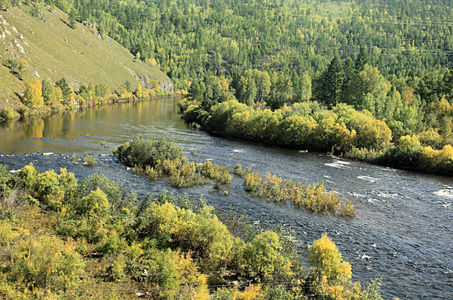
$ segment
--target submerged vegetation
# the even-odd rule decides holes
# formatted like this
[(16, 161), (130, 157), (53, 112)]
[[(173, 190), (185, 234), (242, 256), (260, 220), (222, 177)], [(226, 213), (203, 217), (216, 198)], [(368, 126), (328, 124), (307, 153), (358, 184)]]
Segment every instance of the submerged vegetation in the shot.
[(184, 156), (181, 148), (173, 142), (166, 139), (154, 140), (138, 136), (131, 141), (126, 143), (113, 150), (119, 159), (139, 172), (143, 172), (149, 179), (155, 179), (162, 175), (167, 175), (172, 186), (177, 187), (189, 187), (209, 183), (211, 179), (216, 181), (215, 187), (222, 185), (228, 185), (232, 178), (231, 173), (244, 177), (244, 189), (250, 193), (277, 203), (290, 203), (299, 208), (304, 208), (315, 213), (335, 213), (344, 217), (355, 217), (356, 211), (352, 204), (341, 199), (333, 192), (326, 192), (322, 183), (305, 186), (298, 182), (283, 179), (269, 173), (262, 179), (258, 173), (249, 169), (243, 170), (241, 165), (236, 165), (233, 170), (213, 163), (209, 160), (203, 163), (191, 162)]
[[(221, 222), (203, 198), (196, 200), (163, 191), (160, 195), (151, 195), (140, 201), (124, 186), (101, 175), (92, 175), (79, 183), (73, 174), (61, 169), (59, 175), (52, 170), (40, 174), (31, 163), (19, 171), (16, 177), (10, 174), (6, 166), (0, 164), (0, 229), (1, 261), (0, 294), (7, 299), (47, 299), (122, 298), (140, 295), (152, 298), (175, 299), (187, 298), (204, 299), (273, 299), (328, 298), (381, 299), (380, 292), (376, 293), (377, 281), (362, 289), (360, 283), (351, 281), (351, 266), (342, 259), (334, 243), (325, 235), (310, 248), (309, 265), (303, 266), (294, 250), (294, 240), (287, 231), (260, 229), (245, 232), (236, 230), (243, 220), (231, 219)], [(242, 223), (242, 229), (251, 226)]]
[(204, 163), (190, 162), (188, 158), (184, 156), (181, 147), (175, 143), (164, 138), (157, 141), (140, 136), (136, 136), (131, 142), (127, 142), (115, 149), (113, 153), (117, 154), (119, 159), (129, 166), (140, 172), (144, 172), (147, 177), (151, 179), (155, 179), (161, 175), (165, 175), (170, 176), (170, 183), (176, 187), (187, 187), (205, 184), (214, 179), (218, 184), (228, 184), (231, 179), (228, 168), (213, 163), (208, 160)]
[(304, 186), (299, 182), (294, 182), (291, 180), (284, 180), (268, 172), (265, 177), (260, 177), (259, 173), (246, 170), (244, 177), (244, 187), (247, 192), (257, 195), (274, 202), (281, 203), (291, 203), (299, 208), (304, 208), (311, 212), (320, 213), (336, 212), (343, 217), (356, 217), (356, 211), (352, 204), (348, 201), (342, 203), (340, 198), (333, 192), (329, 193), (325, 191), (323, 183)]

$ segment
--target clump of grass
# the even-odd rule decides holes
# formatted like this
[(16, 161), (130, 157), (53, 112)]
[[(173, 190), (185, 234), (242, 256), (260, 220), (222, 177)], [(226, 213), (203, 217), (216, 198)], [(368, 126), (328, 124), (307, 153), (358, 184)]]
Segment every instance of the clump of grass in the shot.
[(72, 157), (72, 162), (74, 163), (78, 162), (81, 158), (81, 154), (73, 154)]
[(246, 191), (259, 196), (270, 201), (280, 203), (291, 203), (299, 208), (304, 208), (310, 211), (318, 213), (335, 213), (343, 217), (355, 217), (356, 211), (351, 202), (341, 203), (341, 198), (332, 192), (326, 192), (323, 183), (317, 183), (310, 185), (303, 185), (299, 182), (295, 182), (291, 180), (285, 180), (268, 172), (264, 178), (260, 177), (258, 172), (254, 172), (248, 169), (245, 173), (243, 184)]
[(204, 176), (215, 180), (221, 184), (226, 184), (231, 180), (231, 176), (229, 172), (229, 168), (216, 164), (213, 164), (211, 161), (207, 160), (202, 166), (201, 174)]
[(250, 193), (255, 194), (260, 184), (260, 177), (258, 172), (253, 172), (249, 169), (246, 173), (244, 179), (244, 187), (246, 191)]
[(341, 203), (339, 207), (339, 214), (340, 216), (345, 217), (352, 218), (356, 216), (356, 210), (352, 203), (349, 201), (344, 202), (346, 203)]
[(246, 170), (244, 170), (240, 164), (238, 164), (234, 167), (233, 172), (233, 173), (239, 176), (244, 177), (245, 173), (246, 175)]
[(88, 166), (95, 166), (97, 163), (96, 158), (95, 160), (94, 156), (87, 154), (85, 154), (84, 159), (84, 164)]

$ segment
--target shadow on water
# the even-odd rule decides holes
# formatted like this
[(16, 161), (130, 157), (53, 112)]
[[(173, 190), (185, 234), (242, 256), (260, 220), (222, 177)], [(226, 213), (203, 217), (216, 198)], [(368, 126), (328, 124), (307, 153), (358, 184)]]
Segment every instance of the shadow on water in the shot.
[[(94, 173), (104, 173), (109, 177), (122, 182), (142, 196), (165, 188), (171, 191), (193, 195), (205, 194), (210, 204), (222, 212), (232, 206), (265, 227), (274, 224), (283, 224), (291, 227), (296, 231), (301, 251), (306, 255), (308, 246), (325, 232), (334, 240), (345, 258), (352, 264), (354, 279), (365, 283), (374, 277), (383, 278), (383, 295), (388, 298), (397, 297), (404, 299), (453, 299), (453, 262), (451, 255), (453, 248), (453, 182), (451, 178), (423, 175), (346, 160), (321, 154), (285, 149), (234, 139), (214, 137), (187, 127), (177, 114), (176, 100), (169, 98), (142, 102), (111, 105), (64, 115), (15, 123), (6, 128), (0, 128), (0, 162), (17, 169), (32, 161), (42, 171), (64, 167), (82, 178)], [(188, 158), (203, 161), (208, 158), (224, 165), (233, 166), (239, 163), (244, 167), (248, 166), (264, 175), (267, 170), (282, 177), (309, 183), (324, 181), (327, 190), (333, 190), (352, 201), (358, 210), (358, 216), (353, 220), (346, 220), (326, 215), (314, 215), (287, 205), (280, 205), (259, 200), (244, 193), (239, 177), (233, 179), (227, 196), (221, 195), (209, 185), (203, 187), (178, 190), (173, 189), (164, 181), (150, 182), (126, 169), (111, 153), (112, 148), (139, 134), (155, 138), (166, 136), (175, 140), (183, 147)], [(89, 152), (96, 155), (98, 166), (90, 167), (72, 163), (72, 153)], [(54, 152), (45, 156), (40, 152)]]

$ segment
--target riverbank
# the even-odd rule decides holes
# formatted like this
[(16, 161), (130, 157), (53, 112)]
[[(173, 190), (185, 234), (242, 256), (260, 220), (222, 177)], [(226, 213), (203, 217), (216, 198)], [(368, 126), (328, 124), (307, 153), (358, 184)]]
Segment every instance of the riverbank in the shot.
[[(0, 223), (3, 273), (7, 275), (1, 278), (2, 294), (8, 298), (58, 297), (64, 289), (64, 296), (86, 298), (96, 286), (99, 298), (114, 295), (126, 297), (132, 293), (147, 293), (158, 298), (188, 298), (207, 299), (225, 294), (241, 298), (247, 297), (268, 299), (286, 297), (291, 298), (348, 296), (380, 300), (379, 281), (373, 281), (366, 287), (351, 281), (351, 265), (343, 259), (335, 244), (325, 233), (310, 246), (308, 257), (304, 258), (296, 251), (297, 243), (294, 231), (283, 226), (274, 226), (270, 229), (252, 225), (249, 220), (231, 210), (223, 216), (223, 222), (216, 216), (203, 195), (198, 198), (174, 195), (164, 190), (141, 199), (122, 181), (112, 181), (105, 175), (93, 174), (80, 181), (64, 167), (56, 172), (52, 169), (40, 173), (31, 162), (19, 170), (14, 170), (14, 177), (5, 165), (0, 164), (0, 209), (3, 213)], [(129, 286), (127, 290), (122, 289), (125, 282)]]
[[(202, 193), (209, 204), (215, 207), (216, 214), (227, 213), (232, 206), (237, 213), (249, 217), (252, 223), (268, 228), (277, 225), (290, 227), (295, 231), (299, 249), (303, 256), (308, 256), (307, 246), (327, 232), (337, 245), (345, 260), (351, 263), (354, 281), (359, 280), (365, 284), (375, 277), (381, 278), (383, 298), (418, 299), (451, 299), (453, 288), (451, 280), (447, 274), (453, 267), (450, 257), (453, 251), (451, 235), (452, 213), (452, 178), (421, 174), (373, 165), (310, 151), (305, 152), (232, 138), (219, 137), (188, 127), (178, 114), (177, 98), (170, 98), (132, 103), (105, 105), (97, 108), (17, 122), (8, 127), (0, 127), (0, 163), (7, 164), (12, 169), (19, 169), (32, 162), (40, 172), (58, 168), (66, 168), (78, 178), (85, 178), (92, 174), (101, 173), (113, 180), (122, 181), (142, 198), (151, 192), (157, 194), (164, 189), (181, 195), (186, 193), (192, 198), (199, 198)], [(357, 218), (346, 220), (327, 215), (319, 215), (295, 209), (289, 205), (261, 200), (245, 191), (242, 178), (234, 175), (226, 195), (213, 188), (214, 184), (194, 188), (176, 189), (164, 180), (151, 181), (128, 170), (112, 153), (112, 149), (140, 134), (148, 138), (158, 139), (164, 136), (173, 140), (184, 149), (184, 154), (192, 161), (208, 161), (232, 168), (239, 163), (245, 168), (250, 167), (264, 175), (268, 170), (279, 177), (304, 183), (323, 182), (327, 191), (337, 191), (338, 196), (350, 199), (357, 210)], [(87, 152), (96, 158), (96, 167), (73, 162), (73, 154), (79, 155)]]
[(4, 107), (0, 113), (0, 125), (16, 121), (20, 119), (24, 119), (36, 117), (46, 117), (54, 114), (65, 113), (71, 111), (76, 111), (80, 109), (86, 109), (95, 108), (104, 105), (108, 105), (118, 103), (124, 103), (142, 101), (165, 98), (178, 97), (183, 96), (179, 93), (175, 93), (173, 94), (166, 94), (158, 95), (148, 98), (139, 98), (135, 97), (128, 99), (125, 98), (111, 97), (105, 99), (99, 97), (95, 100), (81, 104), (72, 104), (68, 105), (64, 104), (58, 104), (48, 105), (36, 108), (26, 106), (22, 105), (16, 108), (10, 107)]
[(182, 116), (188, 123), (208, 132), (228, 136), (296, 149), (323, 151), (345, 157), (386, 166), (400, 168), (420, 172), (449, 176), (453, 176), (453, 148), (449, 143), (440, 149), (434, 149), (429, 146), (422, 145), (417, 135), (408, 135), (400, 137), (397, 143), (393, 141), (392, 131), (384, 121), (374, 118), (368, 111), (358, 111), (349, 105), (341, 104), (329, 110), (318, 103), (309, 101), (295, 104), (275, 110), (259, 107), (251, 107), (234, 100), (226, 101), (215, 105), (206, 110), (201, 107), (199, 101), (184, 99), (178, 103)]

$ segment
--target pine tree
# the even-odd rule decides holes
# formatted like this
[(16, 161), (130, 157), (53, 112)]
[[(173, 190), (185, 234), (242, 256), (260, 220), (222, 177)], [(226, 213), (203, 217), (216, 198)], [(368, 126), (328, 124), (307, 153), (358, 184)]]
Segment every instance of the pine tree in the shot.
[(197, 100), (201, 102), (203, 101), (204, 87), (203, 83), (202, 83), (197, 80), (195, 80), (191, 85), (189, 88), (187, 98), (190, 100)]
[(317, 86), (322, 90), (318, 90), (318, 94), (319, 100), (328, 105), (332, 107), (336, 106), (340, 101), (344, 78), (343, 68), (341, 60), (338, 55), (335, 55), (330, 64), (328, 68), (324, 72), (321, 77), (321, 83)]
[(343, 81), (341, 97), (341, 102), (347, 103), (348, 99), (346, 99), (346, 92), (350, 84), (352, 79), (356, 73), (355, 64), (351, 57), (349, 57), (345, 59), (343, 66), (344, 79)]
[(365, 65), (370, 63), (368, 52), (366, 47), (361, 47), (355, 63), (355, 67), (358, 72), (362, 71)]
[(42, 83), (42, 93), (44, 104), (44, 105), (48, 105), (52, 104), (54, 96), (54, 91), (52, 86), (51, 83), (45, 80), (43, 80)]
[(55, 86), (60, 88), (63, 96), (63, 102), (67, 104), (73, 103), (72, 102), (74, 94), (73, 90), (69, 85), (64, 77), (63, 77), (55, 83)]
[(69, 23), (69, 27), (71, 27), (73, 29), (77, 28), (76, 27), (76, 20), (77, 12), (75, 8), (73, 7), (70, 12), (68, 17)]

